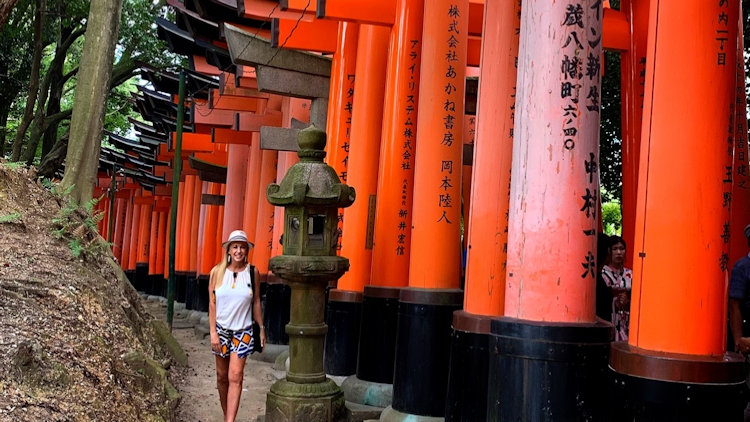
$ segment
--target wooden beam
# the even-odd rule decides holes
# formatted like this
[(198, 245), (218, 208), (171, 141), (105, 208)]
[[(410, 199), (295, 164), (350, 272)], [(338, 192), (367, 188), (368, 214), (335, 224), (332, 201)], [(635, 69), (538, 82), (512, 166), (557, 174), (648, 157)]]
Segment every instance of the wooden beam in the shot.
[(392, 26), (395, 20), (396, 0), (359, 0), (355, 8), (350, 0), (317, 0), (317, 10), (316, 17), (323, 18), (351, 21), (368, 24)]
[[(279, 7), (279, 2), (270, 0), (238, 0), (237, 4), (240, 15), (247, 18), (258, 20), (267, 20), (275, 18), (291, 19), (298, 20), (302, 15), (302, 21), (312, 21), (315, 16), (312, 10), (303, 14), (298, 11), (292, 11), (284, 10)], [(316, 0), (309, 0), (313, 2)]]
[(271, 46), (275, 48), (283, 48), (308, 51), (312, 51), (324, 53), (334, 53), (337, 45), (338, 21), (317, 19), (311, 22), (300, 22), (284, 19), (273, 19), (271, 26)]
[(603, 20), (602, 41), (604, 49), (618, 51), (626, 51), (630, 49), (630, 25), (624, 13), (610, 8), (604, 8), (603, 12)]
[[(211, 139), (211, 134), (182, 133), (182, 150), (186, 152), (211, 152), (214, 148)], [(176, 141), (176, 133), (172, 132), (170, 148), (173, 150), (173, 146)]]
[(210, 94), (209, 93), (210, 109), (215, 110), (241, 111), (248, 112), (257, 112), (259, 109), (259, 101), (265, 102), (267, 99), (261, 99), (245, 96), (224, 95)]

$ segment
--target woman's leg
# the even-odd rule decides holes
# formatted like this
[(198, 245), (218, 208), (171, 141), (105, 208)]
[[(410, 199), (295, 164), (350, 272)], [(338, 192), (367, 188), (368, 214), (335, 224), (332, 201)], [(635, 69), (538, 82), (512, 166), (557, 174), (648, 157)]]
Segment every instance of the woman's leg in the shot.
[(229, 385), (227, 396), (227, 410), (225, 413), (225, 422), (234, 422), (238, 409), (242, 391), (242, 387), (246, 357), (241, 358), (240, 359), (236, 353), (231, 353), (229, 359), (229, 369), (228, 373)]
[(223, 357), (215, 355), (216, 363), (217, 383), (217, 387), (219, 394), (220, 402), (225, 418), (227, 413), (227, 396), (229, 385), (229, 377), (230, 357)]

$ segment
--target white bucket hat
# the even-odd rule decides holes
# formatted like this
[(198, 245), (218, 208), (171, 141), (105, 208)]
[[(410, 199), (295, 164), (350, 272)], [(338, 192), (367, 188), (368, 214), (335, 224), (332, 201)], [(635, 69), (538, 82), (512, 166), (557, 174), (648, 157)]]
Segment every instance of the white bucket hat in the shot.
[(254, 244), (252, 242), (248, 241), (247, 236), (245, 232), (241, 230), (233, 230), (229, 235), (228, 239), (222, 243), (222, 247), (225, 248), (232, 242), (242, 242), (246, 243), (249, 249), (254, 247)]

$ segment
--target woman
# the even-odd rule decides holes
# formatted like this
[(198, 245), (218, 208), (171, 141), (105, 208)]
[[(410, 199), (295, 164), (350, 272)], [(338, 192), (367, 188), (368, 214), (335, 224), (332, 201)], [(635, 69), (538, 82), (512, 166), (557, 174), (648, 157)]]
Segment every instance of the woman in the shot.
[(625, 341), (628, 339), (630, 304), (630, 296), (632, 285), (632, 270), (624, 267), (626, 251), (626, 245), (624, 239), (618, 236), (611, 236), (609, 244), (609, 263), (603, 266), (601, 275), (604, 283), (611, 293), (611, 321), (615, 328), (615, 341)]
[[(225, 422), (234, 422), (238, 410), (242, 387), (245, 359), (254, 349), (252, 320), (262, 324), (262, 319), (258, 279), (259, 274), (256, 268), (247, 262), (247, 255), (253, 244), (249, 242), (244, 231), (234, 230), (222, 245), (225, 250), (224, 259), (211, 270), (209, 282), (209, 320), (211, 347), (216, 359), (217, 383), (221, 405), (225, 416)], [(265, 328), (260, 324), (261, 347), (265, 346)]]

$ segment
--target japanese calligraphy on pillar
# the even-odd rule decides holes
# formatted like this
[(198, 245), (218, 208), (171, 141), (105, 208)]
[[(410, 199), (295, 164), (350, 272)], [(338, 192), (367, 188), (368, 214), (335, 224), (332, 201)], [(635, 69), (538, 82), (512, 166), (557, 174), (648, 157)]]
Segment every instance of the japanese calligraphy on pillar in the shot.
[(566, 5), (560, 24), (565, 30), (561, 38), (560, 89), (560, 96), (563, 101), (561, 113), (562, 127), (562, 148), (571, 153), (571, 160), (581, 160), (582, 172), (584, 178), (579, 210), (588, 222), (582, 231), (583, 235), (591, 239), (585, 243), (592, 248), (581, 259), (581, 278), (596, 278), (596, 264), (593, 249), (597, 233), (597, 213), (599, 206), (598, 148), (595, 142), (582, 142), (581, 136), (589, 137), (595, 135), (590, 133), (583, 134), (579, 132), (582, 119), (599, 121), (600, 98), (602, 5), (601, 0), (591, 2), (571, 1)]
[[(741, 97), (735, 95), (737, 100), (730, 103), (727, 130), (727, 156), (722, 187), (722, 206), (726, 220), (722, 222), (720, 234), (722, 241), (722, 251), (718, 263), (721, 271), (727, 271), (729, 267), (729, 248), (731, 236), (730, 213), (732, 197), (732, 189), (734, 181), (734, 171), (740, 168), (734, 169), (733, 162), (735, 139), (739, 136), (739, 131), (735, 131), (736, 121), (738, 126), (740, 121), (745, 120), (744, 116), (740, 116), (740, 113), (744, 115), (744, 108), (740, 111), (736, 101), (741, 101)], [(733, 20), (730, 24), (729, 14), (729, 0), (718, 0), (717, 16), (715, 17), (716, 67), (724, 67), (728, 66), (727, 51), (734, 53), (736, 47), (734, 38), (730, 41), (730, 25), (737, 26), (737, 22)], [(735, 115), (740, 118), (735, 119)]]
[[(461, 14), (469, 11), (459, 9), (459, 5), (451, 4), (447, 11), (448, 18), (445, 44), (445, 60), (443, 69), (445, 78), (443, 109), (444, 113), (442, 121), (443, 133), (440, 146), (448, 150), (454, 149), (454, 142), (460, 142), (461, 132), (460, 134), (461, 125), (456, 121), (457, 117), (463, 119), (462, 99), (458, 97), (459, 91), (456, 84), (464, 84), (463, 77), (457, 78), (465, 73), (455, 67), (462, 65), (457, 54), (462, 39), (459, 33), (459, 21)], [(446, 224), (452, 224), (457, 223), (449, 219), (447, 209), (453, 207), (460, 176), (458, 177), (460, 167), (452, 160), (443, 160), (439, 163), (441, 176), (439, 194), (437, 199), (440, 215), (437, 221)], [(457, 173), (454, 174), (454, 165)], [(446, 156), (451, 156), (449, 151)]]
[[(342, 171), (338, 174), (343, 184), (346, 183), (348, 172), (348, 163), (350, 142), (352, 118), (355, 74), (347, 74), (344, 86), (346, 90), (346, 96), (343, 113), (345, 117), (344, 124), (344, 141), (341, 145), (341, 152), (339, 153)], [(339, 235), (337, 241), (337, 250), (340, 251), (342, 247), (342, 238), (341, 234), (343, 225), (343, 209), (339, 209), (337, 215)]]
[(421, 49), (420, 40), (412, 39), (408, 41), (408, 59), (405, 64), (405, 70), (409, 77), (404, 99), (405, 103), (405, 119), (403, 123), (401, 154), (401, 170), (403, 174), (401, 185), (401, 193), (398, 212), (398, 226), (395, 232), (396, 240), (396, 255), (405, 255), (406, 249), (407, 237), (410, 233), (409, 214), (410, 204), (409, 197), (411, 193), (410, 180), (413, 180), (414, 157), (416, 136), (416, 126), (419, 70), (420, 59), (419, 54)]

